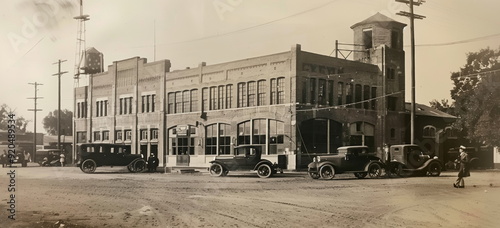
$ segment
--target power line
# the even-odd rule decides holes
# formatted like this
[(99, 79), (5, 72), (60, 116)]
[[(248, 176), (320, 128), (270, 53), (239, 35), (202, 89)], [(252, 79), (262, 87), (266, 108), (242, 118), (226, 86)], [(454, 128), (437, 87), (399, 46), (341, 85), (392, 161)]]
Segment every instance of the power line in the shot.
[(399, 94), (405, 91), (406, 90), (400, 90), (400, 91), (384, 95), (375, 97), (370, 99), (367, 99), (362, 101), (350, 103), (347, 103), (342, 105), (328, 106), (329, 107), (314, 108), (306, 109), (296, 110), (296, 112), (301, 112), (312, 111), (323, 110), (332, 109), (345, 108), (348, 106), (352, 106), (357, 104), (361, 104), (382, 98), (383, 98), (394, 95)]
[[(458, 41), (448, 42), (442, 43), (428, 44), (424, 44), (414, 45), (417, 47), (430, 47), (447, 46), (473, 42), (483, 40), (500, 36), (500, 33), (496, 33), (498, 34), (495, 34), (479, 37), (464, 40)], [(409, 47), (411, 45), (405, 45), (405, 47)]]
[[(193, 42), (218, 37), (230, 35), (241, 32), (254, 29), (260, 27), (284, 20), (310, 12), (324, 7), (337, 1), (339, 0), (333, 0), (331, 1), (316, 7), (287, 16), (282, 18), (277, 19), (263, 23), (256, 25), (244, 28), (237, 30), (231, 31), (224, 33), (213, 35), (206, 36), (189, 40), (174, 42), (163, 44), (159, 44), (156, 46), (163, 46), (167, 45), (180, 44)], [(146, 45), (142, 46), (137, 46), (136, 48), (144, 47), (148, 47), (151, 45)]]
[(498, 70), (492, 70), (475, 73), (473, 73), (466, 75), (460, 75), (452, 78), (460, 79), (475, 78), (479, 78), (483, 76), (488, 76), (483, 74), (489, 74), (491, 77), (491, 75), (500, 76), (500, 74), (496, 75), (492, 73), (499, 72), (500, 72), (500, 69), (496, 69)]

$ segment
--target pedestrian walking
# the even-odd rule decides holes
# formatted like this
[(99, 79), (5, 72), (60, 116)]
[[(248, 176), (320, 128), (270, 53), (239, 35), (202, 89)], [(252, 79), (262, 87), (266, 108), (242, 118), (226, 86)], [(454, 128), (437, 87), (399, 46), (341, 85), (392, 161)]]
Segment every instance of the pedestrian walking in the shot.
[(465, 152), (466, 147), (460, 145), (459, 149), (460, 153), (459, 156), (456, 161), (460, 165), (457, 179), (453, 185), (456, 188), (463, 188), (465, 187), (464, 182), (464, 178), (470, 176), (469, 167), (469, 157), (466, 151)]
[(4, 153), (2, 154), (0, 158), (0, 162), (2, 165), (2, 167), (6, 167), (8, 164), (8, 154), (6, 150), (3, 150)]

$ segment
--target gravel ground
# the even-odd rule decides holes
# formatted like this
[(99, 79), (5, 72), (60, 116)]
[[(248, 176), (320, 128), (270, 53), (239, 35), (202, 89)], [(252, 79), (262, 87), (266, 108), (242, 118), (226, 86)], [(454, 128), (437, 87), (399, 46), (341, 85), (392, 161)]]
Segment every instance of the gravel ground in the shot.
[(500, 209), (500, 171), (473, 171), (471, 177), (466, 179), (466, 189), (452, 188), (457, 172), (445, 172), (439, 177), (425, 177), (357, 179), (351, 174), (337, 175), (334, 180), (313, 180), (304, 173), (288, 172), (266, 179), (258, 178), (255, 173), (232, 172), (226, 177), (212, 177), (205, 173), (190, 174), (128, 173), (124, 168), (98, 168), (96, 174), (85, 174), (75, 167), (29, 167), (15, 169), (15, 220), (8, 219), (10, 194), (8, 190), (10, 168), (0, 169), (5, 174), (0, 176), (0, 227), (228, 227), (500, 227), (498, 213)]

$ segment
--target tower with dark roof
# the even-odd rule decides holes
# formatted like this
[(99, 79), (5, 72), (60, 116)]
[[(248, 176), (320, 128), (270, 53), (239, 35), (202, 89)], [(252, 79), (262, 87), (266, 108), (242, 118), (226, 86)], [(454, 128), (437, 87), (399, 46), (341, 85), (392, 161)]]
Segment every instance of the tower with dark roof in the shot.
[(354, 60), (373, 64), (378, 66), (380, 71), (379, 85), (383, 85), (383, 93), (386, 98), (384, 102), (380, 102), (384, 109), (391, 111), (403, 111), (405, 99), (405, 53), (403, 49), (403, 28), (407, 25), (394, 20), (380, 13), (376, 14), (366, 19), (351, 26), (354, 32), (354, 43), (359, 45), (354, 54)]

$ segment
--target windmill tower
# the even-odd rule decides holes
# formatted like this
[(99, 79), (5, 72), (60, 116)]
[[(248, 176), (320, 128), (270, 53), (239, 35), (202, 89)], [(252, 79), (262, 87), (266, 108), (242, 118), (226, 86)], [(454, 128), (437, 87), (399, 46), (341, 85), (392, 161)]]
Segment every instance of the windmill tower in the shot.
[(85, 44), (86, 36), (85, 34), (86, 30), (85, 25), (85, 21), (90, 20), (89, 15), (84, 15), (83, 12), (83, 0), (80, 0), (80, 12), (79, 16), (73, 17), (78, 21), (77, 34), (77, 39), (75, 55), (74, 79), (74, 87), (79, 87), (79, 82), (81, 75), (86, 73), (80, 71), (80, 67), (82, 66), (82, 62), (85, 60), (86, 52), (86, 42)]

